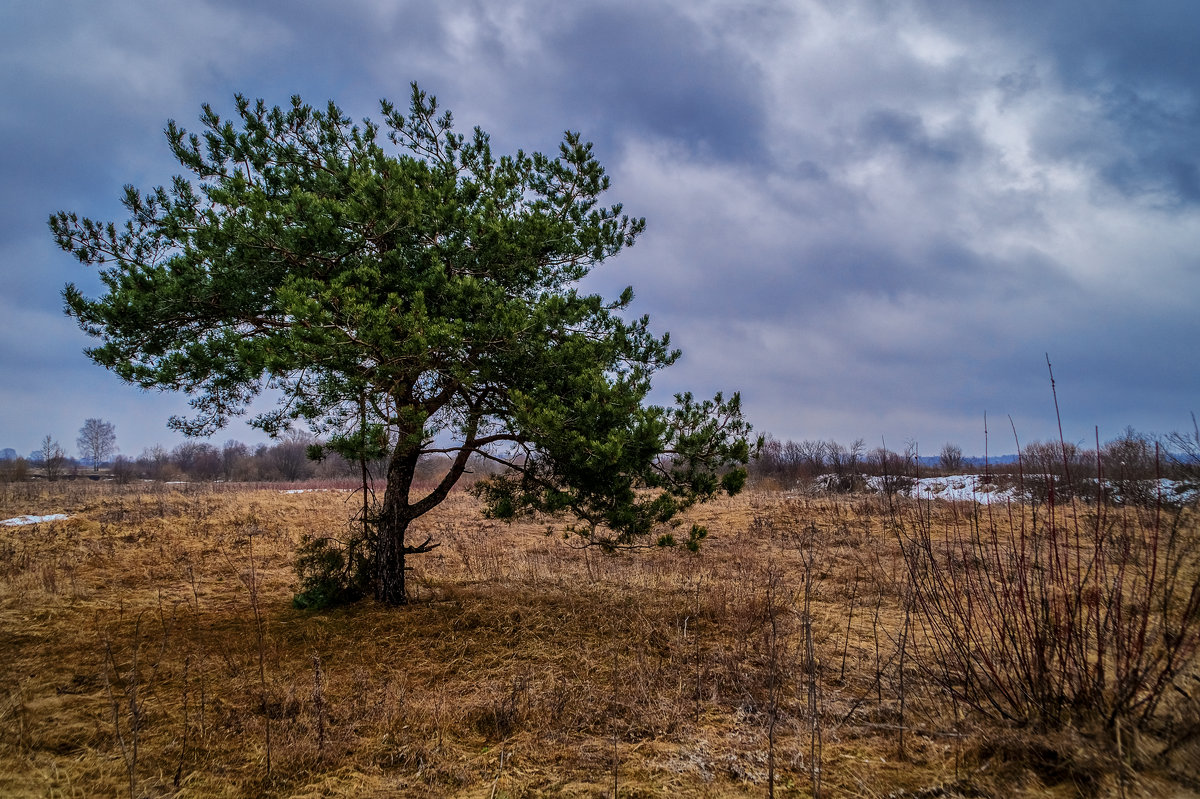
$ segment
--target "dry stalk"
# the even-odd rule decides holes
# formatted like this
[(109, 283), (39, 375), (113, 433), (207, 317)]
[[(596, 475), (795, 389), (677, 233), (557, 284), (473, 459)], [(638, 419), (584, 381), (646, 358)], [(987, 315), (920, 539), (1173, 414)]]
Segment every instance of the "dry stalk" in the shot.
[(619, 670), (619, 656), (618, 649), (614, 646), (612, 650), (612, 660), (610, 710), (611, 762), (612, 773), (613, 799), (619, 799), (619, 761), (617, 721), (620, 677)]
[(839, 674), (839, 682), (844, 684), (845, 680), (846, 665), (852, 624), (859, 581), (859, 568), (855, 568), (849, 607), (847, 614), (846, 630)]
[(183, 766), (188, 750), (190, 729), (189, 706), (189, 673), (191, 662), (191, 657), (189, 653), (185, 658), (182, 676), (182, 737), (179, 758), (172, 782), (173, 786), (178, 790), (182, 779)]
[[(137, 769), (144, 712), (139, 694), (140, 681), (139, 656), (141, 641), (140, 631), (143, 611), (136, 618), (133, 633), (132, 652), (129, 670), (123, 681), (122, 697), (118, 697), (113, 688), (113, 677), (120, 678), (120, 672), (113, 649), (112, 640), (106, 634), (103, 640), (104, 648), (104, 675), (105, 687), (113, 715), (114, 730), (128, 777), (130, 798), (137, 799)], [(128, 730), (123, 730), (121, 722), (123, 706), (127, 706), (128, 720)]]
[(247, 532), (248, 548), (248, 556), (250, 569), (247, 583), (254, 622), (260, 696), (260, 709), (264, 718), (266, 755), (265, 763), (267, 779), (272, 776), (272, 728), (266, 677), (265, 630), (265, 623), (259, 599), (259, 584), (257, 566), (254, 551), (254, 537), (260, 532), (255, 526)]
[(326, 720), (327, 708), (323, 686), (324, 682), (320, 655), (314, 652), (312, 656), (313, 672), (313, 687), (312, 696), (314, 711), (316, 716), (318, 757), (323, 760), (326, 735)]
[(506, 752), (504, 744), (502, 743), (499, 754), (499, 760), (497, 768), (497, 772), (489, 793), (489, 799), (495, 799), (502, 774), (506, 756)]
[(768, 777), (768, 796), (773, 799), (775, 795), (775, 767), (776, 731), (779, 713), (778, 701), (781, 663), (778, 595), (781, 585), (781, 575), (776, 565), (772, 563), (768, 567), (766, 573), (765, 602), (765, 612), (769, 626), (768, 631), (768, 691), (767, 714), (768, 751), (767, 755)]
[(823, 743), (820, 717), (818, 672), (819, 666), (815, 653), (813, 638), (811, 605), (813, 589), (813, 555), (810, 547), (803, 561), (804, 568), (803, 621), (804, 644), (805, 648), (804, 665), (806, 674), (807, 706), (810, 724), (809, 757), (809, 775), (814, 799), (820, 799), (822, 792), (822, 771)]
[(904, 597), (904, 618), (899, 645), (899, 653), (898, 676), (899, 686), (898, 759), (902, 761), (906, 759), (905, 740), (904, 735), (907, 700), (905, 672), (912, 617), (912, 599), (911, 582), (907, 582)]

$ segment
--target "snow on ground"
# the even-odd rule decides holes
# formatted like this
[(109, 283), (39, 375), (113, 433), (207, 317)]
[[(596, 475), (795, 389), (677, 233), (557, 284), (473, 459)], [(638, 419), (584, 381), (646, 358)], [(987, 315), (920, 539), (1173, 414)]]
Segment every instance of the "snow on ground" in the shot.
[(1002, 503), (1018, 501), (1021, 493), (1015, 486), (1001, 487), (991, 483), (984, 483), (981, 475), (957, 475), (947, 477), (919, 478), (911, 491), (905, 493), (924, 499), (938, 498), (950, 501), (974, 501), (980, 504)]
[[(917, 478), (890, 478), (897, 487), (897, 493), (922, 499), (941, 499), (949, 501), (972, 501), (982, 504), (1021, 502), (1027, 497), (1016, 482), (1008, 481), (1003, 485), (985, 482), (981, 474)], [(1200, 500), (1200, 488), (1165, 478), (1158, 480), (1137, 481), (1136, 493), (1142, 502), (1154, 502), (1159, 496), (1164, 504), (1175, 506), (1188, 504)], [(885, 478), (863, 476), (862, 480), (870, 492), (884, 493), (886, 485)], [(1106, 480), (1107, 497), (1121, 503), (1124, 490), (1120, 482)], [(818, 476), (816, 484), (825, 484), (827, 490), (838, 482), (832, 474), (823, 480)]]
[(4, 520), (0, 520), (0, 526), (19, 526), (32, 524), (36, 524), (49, 521), (59, 521), (69, 519), (68, 515), (64, 514), (51, 514), (49, 515), (25, 515)]
[[(923, 478), (916, 480), (913, 489), (904, 493), (922, 498), (940, 498), (948, 500), (973, 500), (981, 504), (1022, 500), (1022, 492), (1016, 484), (1003, 488), (981, 482), (979, 474), (947, 477)], [(1135, 481), (1136, 501), (1153, 503), (1159, 498), (1166, 505), (1184, 505), (1200, 499), (1200, 488), (1161, 477), (1157, 482), (1153, 480)], [(1106, 495), (1114, 502), (1123, 502), (1123, 489), (1121, 482), (1105, 480)]]
[[(1171, 483), (1174, 494), (1177, 500), (1184, 504), (1200, 501), (1200, 486), (1193, 486), (1189, 487), (1167, 480), (1163, 480), (1162, 483)], [(1167, 489), (1164, 487), (1164, 494)]]
[(310, 488), (306, 489), (291, 489), (283, 490), (279, 493), (288, 494), (314, 493), (323, 492), (349, 492), (351, 489), (336, 488), (338, 489), (318, 488)]

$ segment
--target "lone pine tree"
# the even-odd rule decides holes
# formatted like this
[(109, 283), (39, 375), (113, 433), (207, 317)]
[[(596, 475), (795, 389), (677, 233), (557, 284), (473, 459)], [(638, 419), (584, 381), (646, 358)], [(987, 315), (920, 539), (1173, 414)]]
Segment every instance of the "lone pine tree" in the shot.
[[(681, 509), (743, 486), (752, 446), (737, 395), (701, 402), (683, 393), (670, 408), (645, 404), (653, 375), (679, 357), (667, 338), (650, 333), (648, 318), (624, 320), (632, 289), (612, 301), (575, 289), (592, 268), (634, 243), (645, 224), (597, 201), (610, 184), (589, 143), (568, 131), (555, 158), (538, 153), (494, 156), (486, 133), (458, 134), (436, 101), (413, 84), (409, 114), (380, 103), (390, 153), (379, 143), (381, 128), (367, 119), (357, 126), (332, 103), (322, 112), (294, 98), (285, 109), (236, 97), (236, 119), (225, 120), (205, 104), (200, 135), (169, 122), (165, 131), (173, 154), (198, 182), (180, 176), (144, 194), (127, 185), (123, 200), (130, 218), (119, 226), (59, 212), (49, 222), (57, 244), (98, 270), (107, 292), (92, 300), (71, 284), (64, 289), (66, 312), (100, 342), (87, 356), (136, 386), (187, 392), (196, 414), (168, 422), (188, 435), (210, 435), (268, 388), (280, 403), (251, 422), (273, 435), (301, 420), (347, 457), (387, 456), (387, 482), (371, 551), (375, 597), (388, 604), (406, 603), (405, 557), (436, 546), (405, 540), (411, 523), (443, 501), (475, 456), (506, 467), (476, 487), (491, 516), (508, 519), (527, 511), (568, 515), (584, 543), (609, 549), (676, 542), (670, 531)], [(430, 452), (447, 456), (449, 470), (428, 494), (413, 493), (418, 462)], [(695, 548), (704, 531), (694, 527), (683, 543)]]

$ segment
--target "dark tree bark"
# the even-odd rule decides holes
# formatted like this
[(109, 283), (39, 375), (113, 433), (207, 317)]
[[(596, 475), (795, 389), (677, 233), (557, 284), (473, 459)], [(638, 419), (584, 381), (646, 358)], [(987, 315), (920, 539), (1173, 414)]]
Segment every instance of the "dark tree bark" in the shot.
[(438, 546), (429, 536), (419, 544), (411, 545), (406, 541), (407, 532), (413, 521), (433, 509), (444, 500), (466, 469), (466, 465), (479, 442), (473, 435), (477, 423), (473, 421), (469, 426), (470, 433), (465, 444), (457, 453), (447, 473), (430, 493), (416, 501), (412, 499), (411, 490), (423, 448), (402, 437), (391, 457), (388, 468), (388, 480), (378, 524), (378, 539), (376, 551), (376, 598), (382, 603), (395, 606), (407, 604), (408, 598), (406, 582), (407, 555), (427, 553)]
[(383, 505), (378, 523), (376, 599), (388, 605), (402, 605), (407, 603), (406, 578), (406, 532), (415, 516), (410, 499), (410, 490), (421, 452), (420, 446), (414, 447), (402, 440), (393, 452), (389, 463)]

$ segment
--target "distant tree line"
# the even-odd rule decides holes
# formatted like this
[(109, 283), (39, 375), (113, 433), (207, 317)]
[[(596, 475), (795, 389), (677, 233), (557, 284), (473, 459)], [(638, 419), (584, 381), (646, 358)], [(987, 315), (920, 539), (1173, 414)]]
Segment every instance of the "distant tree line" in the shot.
[[(141, 480), (203, 482), (297, 482), (317, 480), (361, 479), (361, 465), (323, 447), (316, 437), (307, 432), (295, 430), (286, 432), (273, 442), (250, 445), (231, 439), (219, 446), (209, 442), (188, 440), (171, 449), (158, 445), (144, 449), (136, 458), (121, 454), (108, 458), (116, 449), (115, 429), (112, 424), (99, 419), (87, 419), (77, 440), (80, 457), (72, 457), (52, 435), (46, 435), (29, 457), (21, 457), (12, 448), (0, 449), (0, 483), (45, 480), (77, 479), (90, 473), (96, 479), (110, 479), (123, 483)], [(429, 480), (440, 479), (449, 464), (443, 456), (428, 456), (418, 464), (416, 478)], [(467, 470), (468, 481), (472, 474), (490, 474), (496, 471), (495, 465), (481, 459), (472, 459)], [(386, 475), (386, 460), (380, 459), (367, 463), (369, 475), (378, 479)]]
[[(1036, 496), (1047, 497), (1051, 486), (1061, 496), (1094, 496), (1099, 475), (1129, 497), (1150, 490), (1145, 483), (1161, 476), (1192, 485), (1200, 484), (1200, 428), (1194, 422), (1192, 431), (1155, 436), (1127, 427), (1119, 436), (1101, 444), (1099, 459), (1095, 448), (1072, 442), (1034, 441), (1021, 445), (1019, 461), (983, 464), (964, 458), (961, 448), (951, 442), (941, 447), (936, 456), (923, 456), (915, 442), (907, 442), (901, 451), (882, 446), (871, 448), (860, 438), (846, 445), (833, 440), (780, 440), (768, 434), (758, 457), (750, 465), (751, 478), (761, 486), (789, 488), (819, 480), (829, 490), (851, 491), (864, 488), (864, 477), (882, 477), (888, 490), (898, 489), (917, 477), (985, 472), (1008, 482), (1022, 478)], [(275, 482), (355, 478), (360, 475), (360, 465), (326, 449), (318, 461), (308, 457), (317, 439), (303, 431), (290, 431), (271, 444), (250, 445), (231, 439), (219, 447), (207, 442), (187, 441), (170, 450), (158, 445), (135, 457), (115, 456), (106, 472), (115, 480)], [(43, 478), (53, 480), (79, 475), (89, 459), (71, 458), (49, 434), (30, 458), (14, 457), (15, 451), (5, 451), (0, 459), (0, 483)], [(427, 458), (419, 469), (428, 480), (439, 476), (446, 466), (440, 458)], [(382, 478), (386, 464), (382, 461), (367, 464), (372, 475)], [(493, 470), (487, 462), (477, 462), (471, 468), (481, 473)]]
[(1046, 495), (1052, 487), (1063, 495), (1097, 493), (1097, 478), (1126, 491), (1126, 495), (1160, 476), (1192, 484), (1200, 483), (1200, 429), (1193, 418), (1193, 431), (1156, 437), (1128, 427), (1118, 436), (1096, 447), (1072, 442), (1034, 441), (1021, 445), (1018, 460), (983, 464), (964, 458), (961, 448), (951, 442), (942, 446), (936, 457), (923, 456), (915, 442), (906, 442), (901, 451), (882, 446), (868, 448), (862, 438), (845, 445), (833, 440), (783, 441), (768, 435), (757, 459), (750, 465), (752, 480), (785, 488), (820, 481), (827, 489), (849, 491), (861, 488), (865, 477), (881, 477), (889, 490), (920, 476), (984, 473), (1006, 480), (1024, 479), (1035, 494)]
[[(214, 482), (297, 482), (316, 479), (338, 479), (359, 475), (359, 463), (349, 461), (334, 453), (326, 455), (318, 461), (308, 458), (309, 448), (317, 441), (313, 436), (297, 430), (283, 434), (275, 443), (251, 446), (236, 440), (229, 440), (220, 446), (201, 441), (185, 441), (171, 450), (158, 446), (146, 449), (136, 458), (117, 457), (112, 464), (112, 475), (119, 483), (135, 480)], [(373, 464), (372, 473), (378, 475), (383, 472), (378, 464)]]
[(0, 449), (0, 482), (22, 481), (36, 476), (55, 481), (65, 476), (78, 477), (81, 465), (90, 466), (94, 475), (98, 473), (108, 457), (117, 451), (115, 427), (112, 423), (98, 418), (88, 418), (80, 429), (77, 443), (80, 459), (72, 458), (55, 438), (49, 433), (43, 438), (38, 448), (31, 452), (28, 459), (17, 456), (16, 451), (10, 448)]
[[(864, 439), (857, 439), (848, 445), (832, 440), (783, 441), (768, 435), (757, 460), (752, 464), (751, 475), (760, 480), (772, 480), (784, 485), (806, 482), (822, 477), (832, 477), (838, 479), (829, 487), (853, 490), (864, 476), (912, 478), (930, 471), (918, 461), (919, 453), (916, 442), (907, 442), (902, 452), (883, 446), (868, 448)], [(957, 455), (951, 465), (957, 468), (963, 463), (961, 450), (953, 448)]]
[[(12, 456), (0, 460), (0, 482), (16, 482), (32, 479), (53, 481), (78, 477), (94, 471), (101, 477), (125, 483), (140, 480), (206, 482), (297, 482), (309, 480), (356, 478), (362, 474), (358, 461), (348, 461), (335, 453), (324, 452), (319, 460), (309, 459), (309, 451), (317, 439), (303, 432), (289, 432), (273, 443), (264, 443), (253, 446), (232, 439), (219, 446), (204, 441), (186, 441), (170, 450), (160, 445), (145, 449), (136, 457), (120, 455), (94, 468), (90, 459), (70, 457), (52, 436), (46, 436), (39, 450), (28, 458)], [(442, 459), (430, 458), (420, 468), (431, 480), (443, 470)], [(368, 463), (371, 475), (383, 477), (385, 463)], [(473, 471), (487, 471), (487, 464), (479, 463), (472, 466)]]

